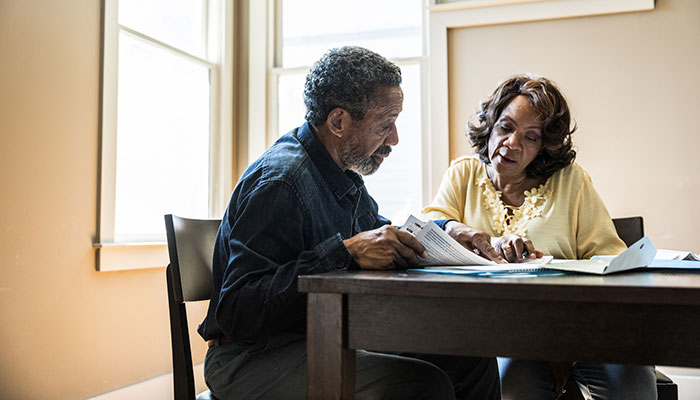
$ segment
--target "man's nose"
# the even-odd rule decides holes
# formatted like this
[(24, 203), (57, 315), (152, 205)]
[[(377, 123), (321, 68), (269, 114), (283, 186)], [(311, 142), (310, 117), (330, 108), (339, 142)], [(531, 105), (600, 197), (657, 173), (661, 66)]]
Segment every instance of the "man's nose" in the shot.
[(384, 145), (390, 146), (394, 146), (398, 144), (399, 140), (398, 133), (396, 126), (394, 124), (390, 133), (386, 138), (384, 142)]

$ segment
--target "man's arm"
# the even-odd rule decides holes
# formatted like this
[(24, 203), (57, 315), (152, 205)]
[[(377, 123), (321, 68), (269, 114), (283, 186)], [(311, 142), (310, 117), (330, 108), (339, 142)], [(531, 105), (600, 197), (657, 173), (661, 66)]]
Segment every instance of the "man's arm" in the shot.
[(312, 248), (305, 242), (310, 236), (305, 233), (310, 218), (292, 189), (283, 182), (270, 182), (239, 198), (236, 205), (232, 204), (222, 225), (222, 234), (226, 235), (217, 242), (217, 254), (228, 255), (228, 259), (218, 260), (223, 270), (222, 283), (215, 314), (216, 322), (225, 334), (235, 340), (246, 340), (255, 339), (267, 333), (290, 327), (303, 321), (305, 314), (305, 297), (297, 291), (297, 276), (346, 268), (352, 261), (352, 256), (343, 244), (340, 234), (331, 234)]
[(251, 191), (234, 205), (230, 205), (229, 212), (222, 224), (222, 232), (226, 234), (225, 240), (217, 240), (217, 254), (229, 254), (228, 259), (219, 261), (224, 267), (221, 288), (215, 313), (218, 326), (230, 337), (236, 340), (255, 339), (269, 332), (277, 331), (302, 322), (306, 311), (306, 297), (297, 291), (298, 276), (354, 267), (366, 269), (382, 269), (417, 265), (419, 255), (424, 256), (425, 249), (413, 236), (390, 225), (380, 226), (388, 221), (378, 216), (376, 224), (380, 228), (360, 233), (344, 241), (340, 234), (329, 227), (326, 238), (314, 245), (305, 241), (318, 240), (319, 232), (310, 232), (313, 210), (306, 210), (293, 189), (282, 181), (267, 183)]

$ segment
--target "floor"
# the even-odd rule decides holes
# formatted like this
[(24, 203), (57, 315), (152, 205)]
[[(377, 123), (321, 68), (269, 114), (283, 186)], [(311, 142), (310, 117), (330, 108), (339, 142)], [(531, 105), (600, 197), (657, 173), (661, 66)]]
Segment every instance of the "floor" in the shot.
[[(128, 400), (144, 398), (159, 400), (171, 400), (173, 396), (172, 374), (167, 374), (101, 395), (92, 398), (91, 400)], [(656, 368), (658, 368), (672, 379), (678, 384), (679, 392), (679, 400), (700, 400), (700, 369), (661, 366)], [(194, 365), (194, 371), (198, 392), (204, 391), (206, 388), (203, 379), (203, 364)]]

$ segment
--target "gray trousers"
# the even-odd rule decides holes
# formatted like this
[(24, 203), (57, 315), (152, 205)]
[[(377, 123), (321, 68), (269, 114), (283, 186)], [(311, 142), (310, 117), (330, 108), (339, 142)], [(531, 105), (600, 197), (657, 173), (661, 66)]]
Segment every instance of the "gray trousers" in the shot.
[[(651, 366), (589, 363), (578, 363), (572, 368), (570, 378), (574, 379), (578, 385), (585, 399), (602, 400), (657, 400), (655, 369)], [(502, 384), (503, 400), (551, 400), (553, 396), (553, 384), (552, 377), (548, 363), (542, 361), (516, 360), (505, 358), (498, 358), (498, 362)]]
[[(477, 400), (501, 399), (496, 358), (481, 358), (408, 354), (385, 354), (358, 350), (356, 354), (356, 399), (463, 399)], [(207, 351), (204, 364), (205, 380), (213, 395), (220, 399), (306, 399), (306, 336), (299, 334), (278, 334), (250, 344), (230, 344), (214, 346)]]

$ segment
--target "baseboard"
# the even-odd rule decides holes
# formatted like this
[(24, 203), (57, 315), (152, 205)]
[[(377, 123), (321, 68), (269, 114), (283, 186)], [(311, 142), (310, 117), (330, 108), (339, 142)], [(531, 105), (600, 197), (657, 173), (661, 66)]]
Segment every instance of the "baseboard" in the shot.
[[(163, 375), (106, 393), (92, 398), (89, 400), (129, 400), (138, 399), (161, 400), (173, 400), (173, 378), (172, 373)], [(194, 365), (195, 385), (198, 393), (207, 389), (203, 378), (203, 364)]]
[(662, 366), (657, 366), (658, 369), (674, 381), (678, 386), (679, 400), (700, 400), (700, 369)]

